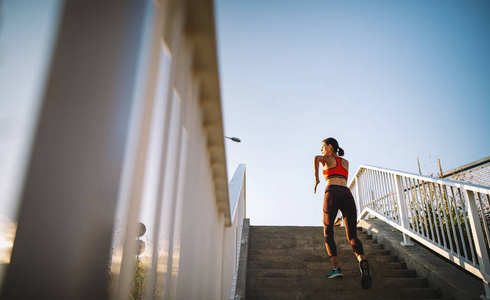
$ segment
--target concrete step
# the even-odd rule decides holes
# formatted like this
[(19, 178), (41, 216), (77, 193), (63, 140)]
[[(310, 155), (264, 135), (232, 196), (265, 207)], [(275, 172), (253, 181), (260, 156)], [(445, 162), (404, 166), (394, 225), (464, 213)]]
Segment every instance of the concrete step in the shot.
[[(267, 261), (249, 261), (247, 270), (254, 269), (321, 269), (326, 271), (331, 269), (331, 262), (289, 262)], [(382, 269), (406, 269), (406, 264), (402, 262), (380, 262), (371, 264), (370, 269), (374, 271)], [(354, 261), (350, 260), (341, 262), (341, 266), (342, 270), (350, 270), (348, 269), (358, 270), (358, 262), (354, 258)]]
[(322, 233), (323, 231), (323, 227), (321, 226), (251, 226), (250, 228), (250, 232), (251, 234), (256, 232), (259, 233), (272, 233), (297, 232), (311, 232)]
[[(311, 242), (307, 242), (290, 239), (291, 240), (279, 241), (259, 241), (261, 242), (254, 241), (249, 243), (249, 249), (286, 249), (292, 250), (296, 249), (301, 250), (325, 250), (325, 245), (323, 241)], [(335, 240), (338, 250), (345, 249), (352, 249), (350, 245), (347, 241), (337, 239)], [(366, 245), (365, 249), (370, 249), (381, 250), (376, 248), (379, 248), (383, 246), (375, 246), (379, 244), (371, 244), (365, 241), (361, 240), (362, 246)]]
[(437, 291), (428, 287), (427, 281), (416, 277), (415, 271), (407, 270), (405, 263), (401, 262), (380, 244), (363, 232), (358, 231), (358, 236), (363, 244), (367, 258), (370, 262), (371, 274), (373, 278), (373, 286), (368, 290), (363, 290), (360, 285), (360, 275), (358, 262), (345, 235), (345, 228), (335, 228), (334, 235), (337, 245), (339, 262), (344, 276), (343, 278), (329, 279), (325, 277), (332, 267), (325, 249), (322, 227), (259, 226), (250, 228), (249, 248), (247, 270), (247, 299), (363, 299), (437, 299), (441, 297)]
[[(249, 255), (249, 261), (258, 261), (281, 262), (331, 262), (325, 251), (322, 255), (312, 255), (308, 254), (302, 255), (301, 254), (295, 255), (274, 255), (273, 253), (269, 254), (261, 254)], [(366, 255), (371, 263), (384, 262), (397, 262), (398, 260), (397, 256), (385, 255), (378, 255), (375, 253), (369, 251), (365, 251), (365, 255)], [(355, 255), (352, 250), (348, 251), (338, 251), (338, 256), (340, 261), (343, 261), (345, 259), (350, 259), (356, 261)]]
[[(249, 257), (254, 257), (262, 255), (276, 255), (281, 256), (285, 255), (290, 256), (326, 256), (327, 253), (324, 245), (322, 248), (316, 249), (290, 249), (286, 248), (278, 249), (269, 249), (257, 248), (249, 249)], [(391, 252), (389, 250), (381, 249), (376, 249), (381, 247), (372, 247), (369, 245), (363, 243), (365, 254), (370, 257), (370, 254), (380, 256), (389, 256)], [(339, 256), (345, 255), (346, 256), (350, 256), (354, 255), (352, 250), (349, 245), (347, 248), (343, 247), (337, 250)]]
[[(266, 277), (258, 278), (260, 277), (251, 278), (249, 282), (250, 289), (263, 288), (292, 287), (301, 288), (309, 288), (313, 289), (324, 286), (328, 286), (329, 290), (341, 291), (350, 290), (354, 286), (360, 286), (360, 273), (353, 275), (344, 273), (344, 277), (340, 278), (329, 279), (324, 276), (316, 278), (293, 278)], [(417, 278), (383, 278), (374, 276), (373, 285), (371, 288), (379, 289), (402, 288), (425, 288), (429, 286), (425, 279)]]
[[(257, 233), (263, 236), (272, 235), (276, 234), (281, 236), (288, 235), (295, 236), (295, 235), (304, 237), (309, 236), (323, 235), (323, 226), (307, 226), (303, 227), (299, 226), (298, 227), (292, 226), (251, 226), (250, 229), (250, 234), (252, 235)], [(345, 234), (345, 227), (335, 227), (334, 234)], [(357, 229), (357, 233), (361, 235), (367, 234), (359, 226)]]
[[(323, 278), (329, 273), (330, 269), (325, 270), (317, 268), (318, 269), (249, 269), (247, 272), (247, 276), (250, 278), (281, 277), (298, 278), (302, 277), (311, 278)], [(373, 278), (416, 278), (416, 273), (414, 270), (400, 269), (378, 269), (372, 272), (371, 271)], [(344, 276), (359, 276), (359, 270), (346, 270), (342, 269)]]
[(247, 293), (247, 299), (250, 300), (257, 299), (280, 300), (310, 299), (315, 300), (324, 300), (328, 299), (343, 300), (360, 300), (375, 299), (379, 300), (398, 299), (440, 299), (440, 294), (432, 288), (397, 288), (389, 289), (383, 288), (381, 289), (374, 287), (368, 290), (363, 290), (360, 285), (358, 286), (354, 286), (349, 290), (341, 291), (333, 290), (328, 287), (322, 287), (313, 289), (303, 288), (282, 288), (284, 287), (274, 288), (252, 289)]
[[(302, 230), (298, 231), (294, 230), (285, 230), (267, 231), (263, 232), (251, 229), (250, 236), (259, 236), (269, 238), (287, 237), (291, 238), (308, 239), (316, 239), (321, 238), (324, 236), (322, 227), (318, 230), (308, 230), (310, 231)], [(334, 235), (340, 237), (346, 237), (345, 227), (339, 227), (334, 231)], [(357, 230), (358, 237), (364, 237), (369, 238), (369, 234), (368, 236), (365, 231)]]
[[(283, 244), (292, 246), (297, 245), (314, 245), (319, 244), (324, 245), (326, 240), (322, 237), (314, 239), (290, 238), (292, 237), (276, 238), (256, 237), (251, 240), (250, 244), (252, 248), (265, 247), (272, 244)], [(345, 236), (334, 236), (336, 244), (340, 242), (344, 243), (344, 239), (347, 245), (348, 244)], [(366, 238), (358, 237), (362, 242), (370, 240)], [(382, 247), (382, 245), (374, 243), (370, 246), (375, 246)]]
[[(304, 234), (323, 234), (323, 226), (250, 226), (250, 233), (270, 234), (274, 234), (278, 233), (281, 234), (290, 233), (295, 234), (299, 233)], [(345, 227), (335, 227), (335, 233), (340, 232), (345, 232)], [(363, 234), (365, 233), (360, 227), (356, 227), (359, 233)]]

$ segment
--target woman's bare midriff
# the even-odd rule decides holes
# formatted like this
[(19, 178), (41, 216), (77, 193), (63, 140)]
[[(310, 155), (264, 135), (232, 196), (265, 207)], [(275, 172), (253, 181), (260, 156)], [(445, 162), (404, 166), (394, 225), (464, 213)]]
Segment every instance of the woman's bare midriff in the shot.
[(327, 187), (329, 185), (338, 185), (346, 187), (347, 185), (347, 180), (339, 178), (333, 178), (326, 180)]

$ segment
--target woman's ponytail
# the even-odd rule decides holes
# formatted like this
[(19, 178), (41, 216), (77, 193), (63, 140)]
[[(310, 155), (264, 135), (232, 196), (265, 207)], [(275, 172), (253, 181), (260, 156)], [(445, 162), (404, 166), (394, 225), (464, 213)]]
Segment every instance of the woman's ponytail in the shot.
[(327, 145), (331, 145), (335, 152), (336, 154), (337, 152), (339, 156), (343, 156), (344, 155), (344, 151), (343, 149), (339, 147), (337, 140), (334, 140), (336, 139), (330, 137), (322, 141)]

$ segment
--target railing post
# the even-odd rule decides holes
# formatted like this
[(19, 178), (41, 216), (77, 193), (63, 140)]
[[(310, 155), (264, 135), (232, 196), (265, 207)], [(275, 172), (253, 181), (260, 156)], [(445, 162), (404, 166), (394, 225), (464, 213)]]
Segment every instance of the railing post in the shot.
[(363, 209), (363, 205), (362, 200), (360, 196), (361, 194), (360, 190), (360, 186), (359, 177), (357, 177), (354, 179), (355, 183), (355, 190), (357, 202), (357, 206), (359, 210), (359, 213), (361, 213)]
[(480, 218), (477, 209), (474, 193), (465, 189), (463, 191), (465, 197), (469, 220), (473, 236), (473, 240), (475, 245), (475, 250), (478, 257), (479, 267), (480, 265), (480, 271), (482, 274), (485, 291), (485, 295), (481, 295), (483, 299), (490, 299), (490, 288), (489, 283), (487, 279), (489, 278), (490, 264), (483, 234), (483, 230), (480, 222)]
[[(407, 212), (404, 199), (404, 194), (402, 178), (400, 175), (396, 175), (395, 180), (395, 184), (397, 200), (399, 210), (401, 225), (404, 229), (410, 230), (409, 225), (408, 219)], [(410, 239), (411, 238), (404, 233), (403, 234), (403, 242), (400, 243), (404, 246), (413, 246), (413, 244)]]

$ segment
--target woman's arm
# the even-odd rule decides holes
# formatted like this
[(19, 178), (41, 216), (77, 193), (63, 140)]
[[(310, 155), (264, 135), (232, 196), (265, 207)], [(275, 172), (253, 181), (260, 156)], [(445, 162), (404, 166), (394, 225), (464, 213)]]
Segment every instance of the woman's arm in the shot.
[(323, 163), (322, 164), (325, 162), (325, 158), (322, 156), (315, 156), (314, 159), (314, 168), (315, 180), (314, 193), (316, 193), (316, 190), (317, 186), (320, 182), (318, 173), (319, 167), (319, 163)]

